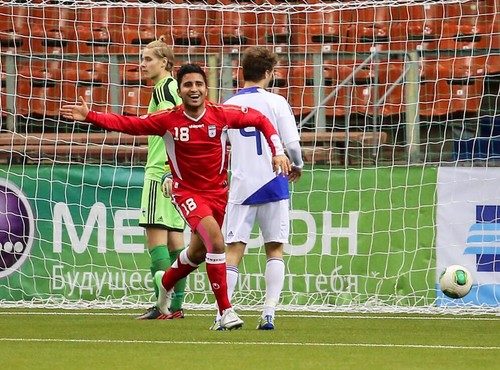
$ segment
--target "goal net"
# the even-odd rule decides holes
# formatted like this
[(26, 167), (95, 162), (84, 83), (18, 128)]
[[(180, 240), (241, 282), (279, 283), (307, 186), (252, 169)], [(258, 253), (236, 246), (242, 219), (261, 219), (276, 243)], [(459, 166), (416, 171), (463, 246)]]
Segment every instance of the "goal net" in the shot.
[[(145, 45), (163, 35), (176, 53), (176, 68), (186, 62), (200, 63), (208, 74), (210, 100), (221, 103), (243, 86), (240, 58), (246, 46), (265, 45), (280, 56), (270, 90), (287, 98), (300, 130), (305, 166), (301, 180), (291, 187), (291, 238), (285, 249), (286, 276), (280, 307), (288, 310), (424, 312), (498, 312), (500, 296), (500, 193), (498, 189), (500, 149), (500, 0), (473, 1), (226, 1), (35, 1), (0, 1), (0, 306), (91, 307), (132, 308), (149, 306), (154, 300), (149, 257), (138, 221), (148, 139), (107, 132), (61, 118), (59, 107), (83, 95), (93, 110), (131, 115), (145, 114), (151, 95), (151, 83), (141, 74), (140, 53)], [(239, 269), (240, 274), (233, 301), (240, 308), (258, 308), (264, 301), (265, 254), (257, 227)], [(448, 299), (439, 289), (439, 275), (447, 265), (465, 265), (475, 279), (471, 292), (462, 299)], [(210, 308), (215, 305), (203, 265), (187, 279), (186, 305), (191, 308)]]

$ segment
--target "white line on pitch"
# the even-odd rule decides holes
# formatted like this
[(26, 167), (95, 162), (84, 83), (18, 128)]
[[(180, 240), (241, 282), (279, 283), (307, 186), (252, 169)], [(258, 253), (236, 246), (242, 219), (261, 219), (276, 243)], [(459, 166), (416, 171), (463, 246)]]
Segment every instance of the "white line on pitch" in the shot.
[(301, 346), (324, 347), (366, 347), (403, 348), (447, 349), (474, 350), (500, 350), (499, 346), (469, 346), (447, 345), (406, 344), (376, 343), (320, 343), (308, 342), (304, 343), (292, 342), (249, 342), (245, 341), (241, 342), (221, 341), (192, 341), (158, 340), (119, 340), (97, 339), (70, 339), (48, 338), (0, 338), (0, 342), (42, 342), (71, 343), (80, 343), (84, 344), (89, 343), (114, 344), (167, 344), (190, 345), (194, 344), (203, 345), (227, 345), (280, 346)]
[[(284, 312), (279, 313), (280, 317), (293, 318), (319, 318), (342, 319), (393, 319), (416, 320), (459, 320), (461, 319), (483, 321), (500, 321), (500, 317), (477, 317), (460, 315), (452, 316), (420, 316), (418, 313), (413, 316), (375, 316), (370, 314), (362, 315), (356, 314), (356, 315), (308, 314), (292, 314)], [(81, 312), (66, 312), (62, 311), (52, 312), (20, 311), (0, 311), (0, 316), (24, 315), (71, 316), (131, 316), (138, 315), (140, 312), (90, 312), (82, 310)], [(214, 317), (215, 313), (195, 313), (191, 311), (186, 316), (199, 317)], [(245, 317), (254, 317), (259, 315), (259, 313), (249, 314), (242, 313), (238, 316)]]

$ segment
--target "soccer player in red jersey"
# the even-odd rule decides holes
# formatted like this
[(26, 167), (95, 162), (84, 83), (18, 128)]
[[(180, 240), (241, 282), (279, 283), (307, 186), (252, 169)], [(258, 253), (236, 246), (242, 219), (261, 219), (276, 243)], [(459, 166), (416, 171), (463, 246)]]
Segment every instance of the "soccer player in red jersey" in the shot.
[(89, 122), (105, 129), (136, 135), (156, 135), (164, 137), (170, 166), (172, 173), (172, 181), (167, 179), (165, 189), (181, 212), (192, 230), (190, 244), (166, 272), (158, 272), (154, 277), (161, 287), (157, 305), (163, 313), (168, 312), (169, 302), (169, 293), (179, 279), (183, 278), (196, 269), (205, 260), (207, 274), (221, 314), (221, 329), (236, 329), (242, 326), (243, 322), (234, 311), (228, 299), (226, 277), (225, 248), (221, 227), (223, 222), (228, 194), (227, 167), (227, 129), (234, 128), (254, 127), (263, 133), (273, 153), (273, 168), (288, 175), (291, 166), (272, 123), (262, 113), (250, 108), (214, 104), (206, 101), (207, 93), (207, 78), (203, 70), (197, 64), (185, 64), (179, 70), (177, 77), (182, 105), (175, 108), (140, 117), (123, 116), (115, 114), (107, 114), (89, 111), (84, 99), (80, 97), (81, 105), (64, 105), (60, 111), (65, 118)]

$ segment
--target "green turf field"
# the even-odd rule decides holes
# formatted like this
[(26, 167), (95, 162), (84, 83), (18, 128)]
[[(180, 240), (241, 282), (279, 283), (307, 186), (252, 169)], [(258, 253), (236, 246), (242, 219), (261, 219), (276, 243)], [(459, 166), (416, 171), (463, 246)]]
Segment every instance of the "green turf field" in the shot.
[(458, 369), (500, 369), (500, 317), (491, 315), (484, 317), (359, 314), (344, 314), (280, 313), (275, 332), (256, 331), (257, 313), (243, 311), (242, 316), (246, 323), (242, 330), (227, 332), (212, 332), (208, 330), (212, 320), (212, 312), (188, 311), (185, 319), (170, 321), (137, 321), (132, 318), (140, 311), (88, 311), (4, 309), (0, 311), (0, 341), (2, 369), (246, 369)]

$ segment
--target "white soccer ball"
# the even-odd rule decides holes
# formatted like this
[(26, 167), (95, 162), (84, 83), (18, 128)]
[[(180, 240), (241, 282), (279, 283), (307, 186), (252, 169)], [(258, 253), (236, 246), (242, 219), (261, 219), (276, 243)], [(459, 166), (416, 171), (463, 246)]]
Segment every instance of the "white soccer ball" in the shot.
[(447, 296), (451, 298), (461, 298), (467, 295), (470, 291), (472, 286), (473, 280), (471, 273), (464, 267), (459, 265), (451, 265), (444, 270), (441, 275), (439, 279), (441, 291)]

